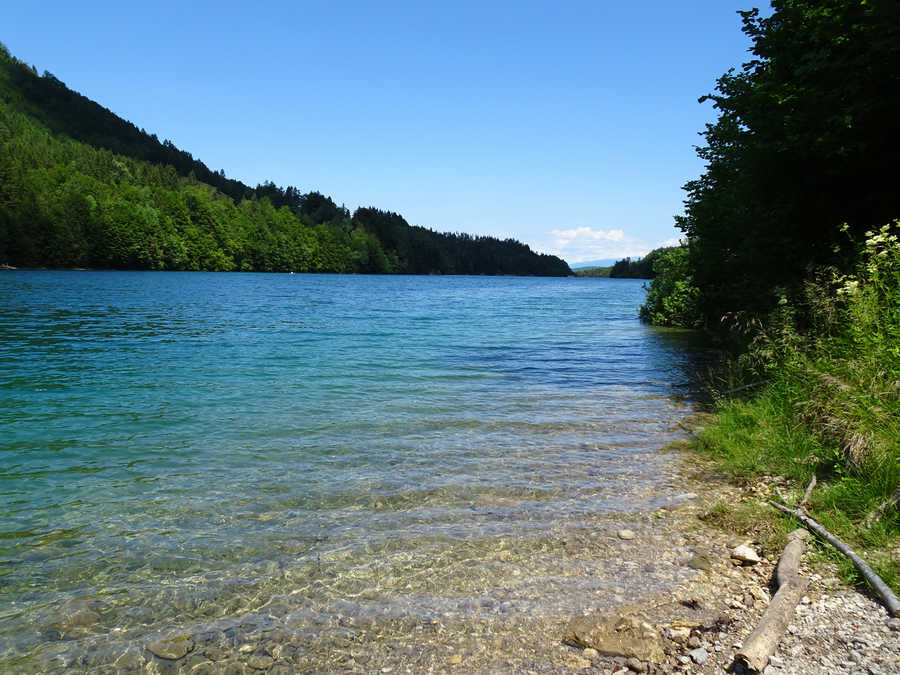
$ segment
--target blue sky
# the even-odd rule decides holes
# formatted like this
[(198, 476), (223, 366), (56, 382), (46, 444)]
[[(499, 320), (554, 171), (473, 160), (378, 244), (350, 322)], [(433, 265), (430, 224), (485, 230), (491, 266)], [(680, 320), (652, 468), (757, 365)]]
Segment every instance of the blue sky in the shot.
[(559, 254), (569, 262), (640, 255), (679, 236), (672, 219), (682, 208), (682, 185), (704, 168), (694, 152), (699, 132), (714, 116), (711, 106), (696, 99), (714, 88), (716, 77), (750, 59), (737, 10), (762, 4), (729, 0), (549, 2), (259, 2), (38, 2), (9, 2), (0, 7), (0, 40), (20, 59), (46, 71), (125, 118), (188, 151), (214, 169), (252, 185), (267, 180), (325, 193), (349, 208), (372, 206), (401, 213), (410, 223), (440, 230), (514, 237), (541, 251)]

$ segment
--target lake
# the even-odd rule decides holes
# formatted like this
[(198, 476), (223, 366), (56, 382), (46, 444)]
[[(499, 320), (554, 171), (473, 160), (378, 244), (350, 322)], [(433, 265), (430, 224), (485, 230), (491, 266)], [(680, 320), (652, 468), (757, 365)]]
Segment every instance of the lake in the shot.
[[(455, 654), (474, 667), (541, 669), (559, 621), (600, 606), (621, 603), (672, 582), (669, 574), (612, 533), (629, 526), (645, 538), (655, 533), (649, 514), (678, 492), (676, 454), (663, 448), (683, 435), (676, 423), (690, 412), (691, 337), (642, 325), (635, 316), (644, 295), (641, 281), (611, 279), (17, 271), (0, 274), (0, 670), (141, 669), (187, 670), (204, 664), (347, 671), (457, 663)], [(478, 644), (494, 650), (475, 659)]]

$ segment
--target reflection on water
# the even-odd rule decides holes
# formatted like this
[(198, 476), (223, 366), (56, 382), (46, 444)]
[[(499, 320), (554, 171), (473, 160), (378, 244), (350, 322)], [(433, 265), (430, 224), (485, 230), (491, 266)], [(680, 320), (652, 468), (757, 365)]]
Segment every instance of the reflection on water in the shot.
[[(672, 425), (687, 412), (689, 335), (645, 328), (634, 318), (643, 294), (640, 283), (628, 280), (382, 277), (147, 273), (9, 272), (0, 279), (0, 485), (0, 669), (97, 667), (116, 662), (121, 669), (254, 661), (259, 666), (367, 668), (375, 663), (441, 663), (458, 632), (536, 640), (556, 622), (602, 603), (616, 603), (672, 582), (671, 571), (628, 556), (633, 547), (609, 535), (624, 522), (642, 531), (645, 556), (657, 536), (650, 512), (678, 491), (663, 445), (677, 437)], [(496, 659), (534, 658), (494, 646)], [(147, 647), (176, 634), (182, 642)], [(415, 655), (403, 650), (412, 638), (420, 645)]]

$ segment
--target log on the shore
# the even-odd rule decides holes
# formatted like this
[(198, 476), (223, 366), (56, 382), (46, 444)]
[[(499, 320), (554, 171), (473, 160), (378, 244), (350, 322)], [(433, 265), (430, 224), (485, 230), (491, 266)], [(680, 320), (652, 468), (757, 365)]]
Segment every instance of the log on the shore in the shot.
[(809, 535), (805, 530), (799, 528), (788, 535), (789, 541), (777, 566), (776, 575), (778, 589), (753, 633), (745, 640), (741, 651), (736, 654), (735, 659), (743, 661), (750, 669), (757, 671), (763, 670), (794, 615), (794, 609), (806, 591), (809, 582), (800, 576), (798, 571), (800, 559), (805, 549), (805, 542)]

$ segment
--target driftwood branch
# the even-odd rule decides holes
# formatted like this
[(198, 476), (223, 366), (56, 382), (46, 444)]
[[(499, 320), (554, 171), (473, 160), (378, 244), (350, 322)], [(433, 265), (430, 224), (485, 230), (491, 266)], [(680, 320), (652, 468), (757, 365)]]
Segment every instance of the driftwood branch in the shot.
[(744, 642), (741, 651), (734, 657), (743, 661), (752, 670), (761, 671), (765, 668), (780, 639), (794, 615), (794, 609), (807, 589), (808, 581), (798, 574), (800, 559), (805, 549), (805, 540), (810, 536), (804, 529), (798, 529), (788, 535), (789, 541), (779, 561), (776, 571), (778, 590), (767, 607), (756, 628)]
[(809, 529), (828, 542), (844, 555), (850, 559), (866, 580), (882, 599), (891, 615), (900, 618), (900, 600), (876, 573), (870, 568), (868, 564), (844, 543), (829, 532), (819, 523), (799, 509), (792, 509), (776, 502), (770, 501), (771, 505), (780, 510), (797, 518)]
[(801, 501), (798, 506), (798, 509), (803, 509), (807, 503), (811, 495), (812, 491), (816, 485), (817, 481), (815, 474), (811, 480), (809, 484)]

